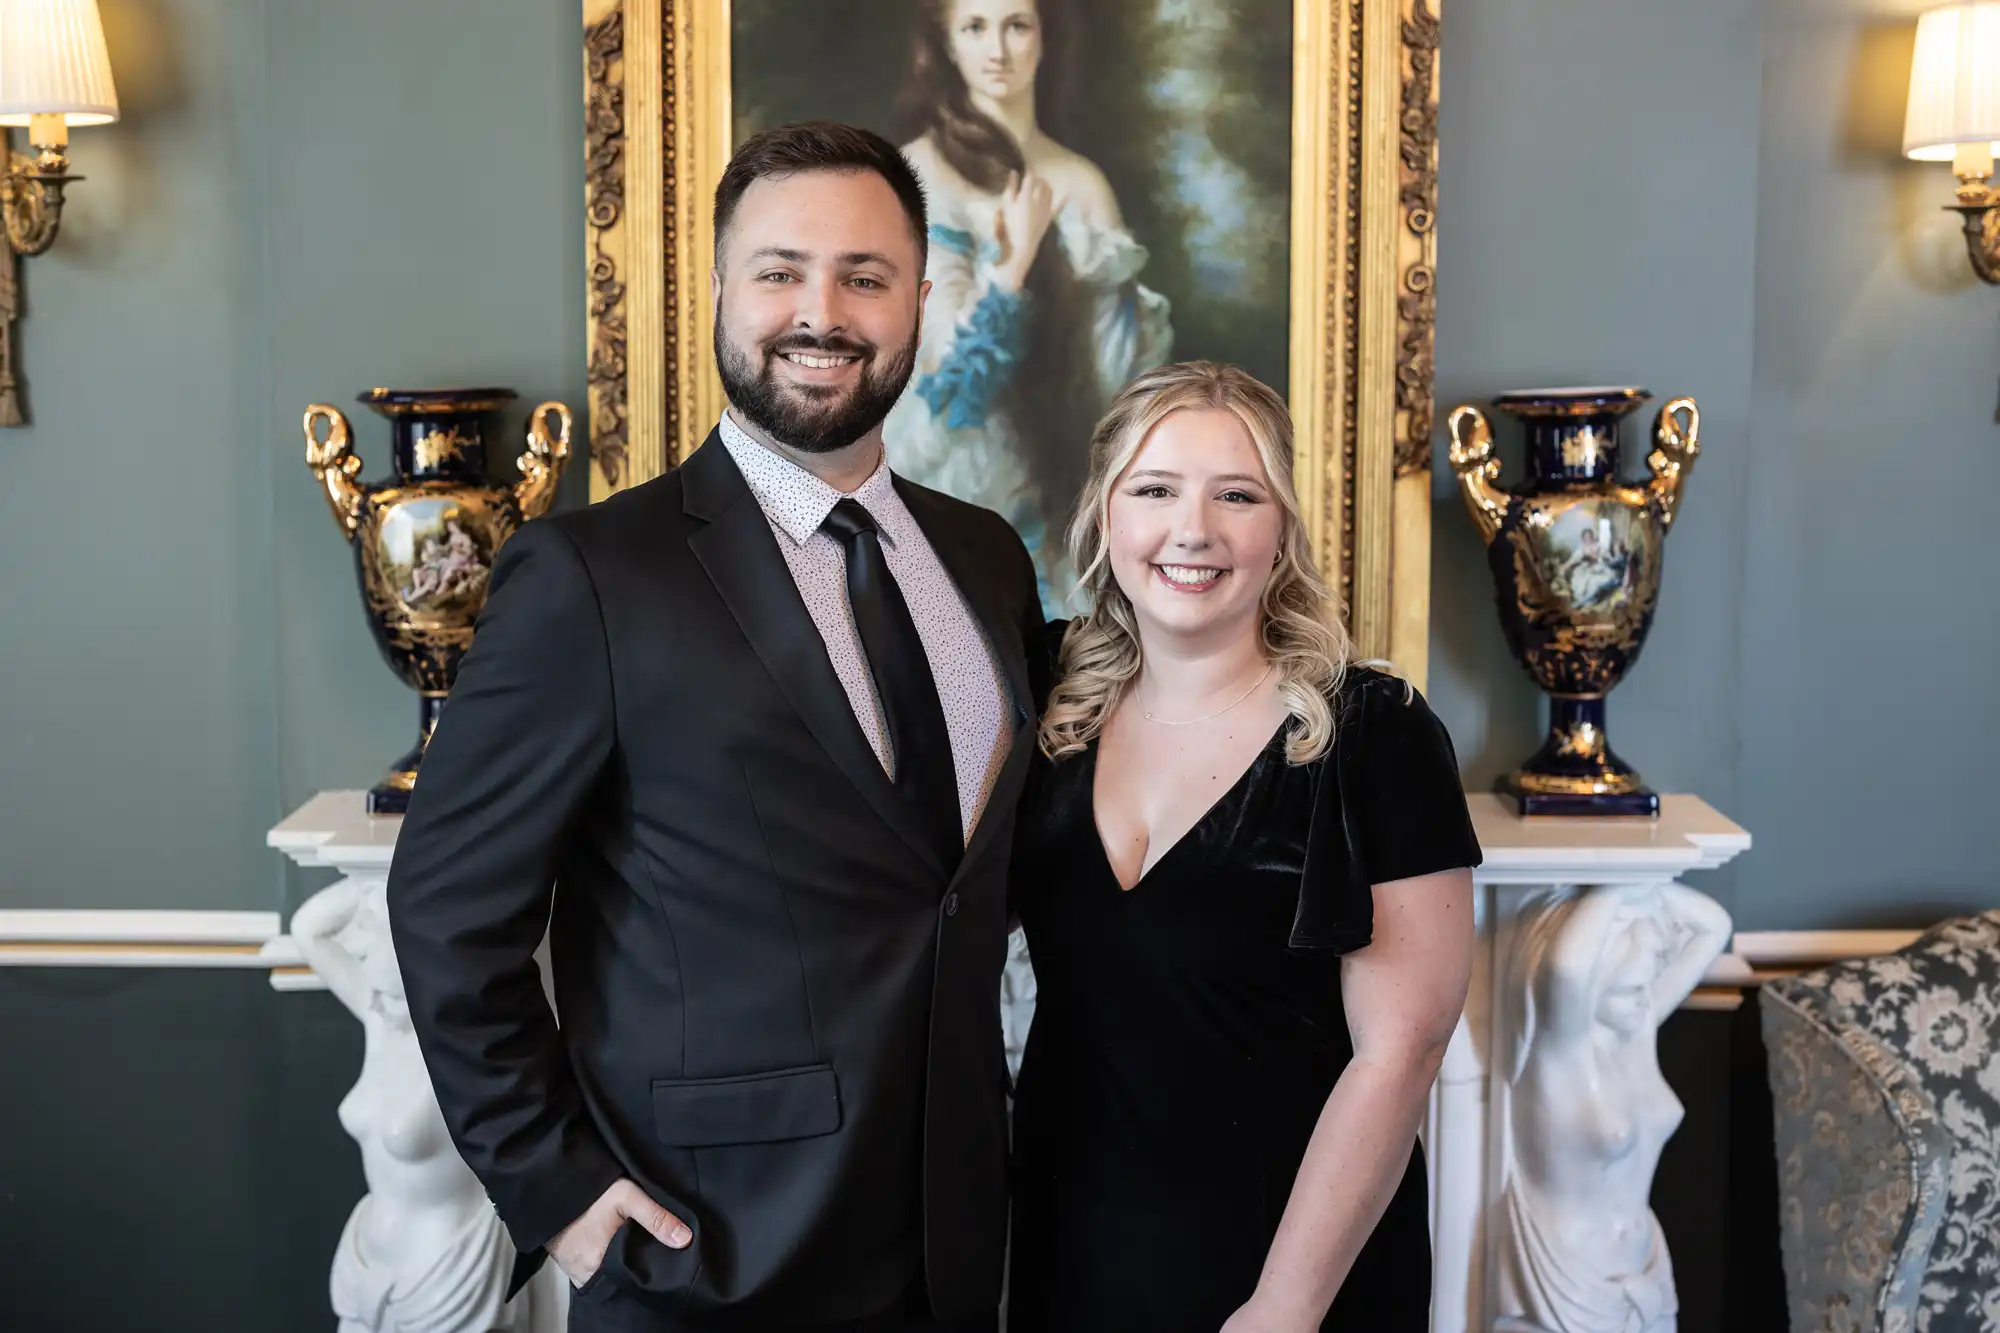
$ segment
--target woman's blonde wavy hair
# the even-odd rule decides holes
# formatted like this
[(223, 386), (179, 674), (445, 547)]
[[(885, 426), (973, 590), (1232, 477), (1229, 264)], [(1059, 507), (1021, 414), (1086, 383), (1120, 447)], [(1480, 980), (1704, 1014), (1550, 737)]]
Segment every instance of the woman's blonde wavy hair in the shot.
[(1106, 532), (1111, 493), (1159, 422), (1179, 410), (1221, 409), (1231, 412), (1249, 432), (1285, 521), (1278, 558), (1262, 594), (1262, 649), (1275, 666), (1281, 694), (1295, 723), (1287, 742), (1287, 760), (1298, 765), (1324, 756), (1334, 739), (1333, 703), (1352, 658), (1352, 643), (1314, 559), (1293, 483), (1293, 422), (1279, 394), (1237, 367), (1191, 360), (1155, 369), (1138, 377), (1118, 395), (1092, 435), (1087, 478), (1068, 532), (1069, 550), (1088, 609), (1067, 630), (1060, 653), (1059, 677), (1038, 730), (1041, 749), (1053, 761), (1083, 750), (1101, 731), (1106, 718), (1136, 681), (1143, 661), (1134, 609), (1112, 575)]

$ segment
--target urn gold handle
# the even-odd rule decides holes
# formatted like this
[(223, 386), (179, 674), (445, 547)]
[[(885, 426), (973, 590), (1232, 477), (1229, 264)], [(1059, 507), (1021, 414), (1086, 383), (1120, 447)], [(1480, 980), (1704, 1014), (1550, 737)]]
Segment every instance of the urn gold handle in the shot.
[[(513, 495), (524, 519), (536, 518), (546, 512), (553, 501), (563, 468), (570, 454), (572, 419), (569, 409), (560, 401), (544, 401), (528, 417), (528, 448), (516, 462), (522, 478), (513, 486)], [(551, 418), (556, 424), (552, 431)]]
[[(306, 411), (303, 420), (307, 465), (322, 485), (331, 511), (345, 538), (352, 540), (357, 531), (368, 494), (368, 487), (354, 479), (362, 465), (360, 458), (352, 452), (349, 422), (337, 408), (326, 404), (311, 404)], [(326, 425), (325, 437), (321, 437), (319, 426), (323, 421)]]
[(1648, 488), (1660, 507), (1663, 527), (1670, 528), (1676, 515), (1678, 503), (1688, 475), (1700, 451), (1698, 406), (1692, 397), (1683, 396), (1670, 401), (1660, 409), (1655, 422), (1655, 448), (1646, 459), (1653, 476)]
[(1506, 517), (1510, 496), (1497, 486), (1502, 464), (1493, 454), (1491, 423), (1476, 406), (1462, 405), (1452, 411), (1447, 422), (1450, 439), (1449, 459), (1458, 477), (1466, 503), (1484, 543), (1490, 543)]

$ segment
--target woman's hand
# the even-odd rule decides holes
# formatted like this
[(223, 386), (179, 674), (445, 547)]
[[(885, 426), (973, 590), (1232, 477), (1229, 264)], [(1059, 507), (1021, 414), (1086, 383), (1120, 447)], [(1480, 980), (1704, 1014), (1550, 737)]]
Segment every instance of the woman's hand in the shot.
[(1030, 170), (1015, 175), (1002, 195), (995, 215), (994, 236), (1002, 255), (996, 270), (997, 281), (1013, 291), (1021, 288), (1058, 209), (1050, 183)]
[(1259, 1293), (1229, 1317), (1219, 1333), (1317, 1333), (1322, 1320), (1281, 1308), (1278, 1302), (1270, 1300)]

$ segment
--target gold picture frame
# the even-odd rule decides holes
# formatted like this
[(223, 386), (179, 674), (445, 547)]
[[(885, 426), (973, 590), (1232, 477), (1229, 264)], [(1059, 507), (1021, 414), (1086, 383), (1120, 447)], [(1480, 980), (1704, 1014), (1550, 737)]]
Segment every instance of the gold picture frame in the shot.
[[(1363, 654), (1388, 657), (1418, 682), (1426, 676), (1433, 359), (1439, 16), (1434, 0), (1296, 0), (1293, 7), (1289, 368), (1300, 496), (1324, 569), (1339, 589)], [(590, 467), (592, 499), (661, 474), (698, 446), (725, 406), (710, 360), (711, 196), (731, 150), (731, 0), (584, 0)]]

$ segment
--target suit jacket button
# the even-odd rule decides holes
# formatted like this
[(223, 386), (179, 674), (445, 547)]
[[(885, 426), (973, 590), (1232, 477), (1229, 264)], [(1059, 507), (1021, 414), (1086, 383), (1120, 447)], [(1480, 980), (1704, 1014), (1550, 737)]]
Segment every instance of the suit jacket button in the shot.
[(954, 892), (948, 895), (944, 903), (944, 910), (947, 917), (955, 916), (959, 909), (959, 896)]

